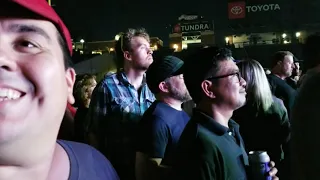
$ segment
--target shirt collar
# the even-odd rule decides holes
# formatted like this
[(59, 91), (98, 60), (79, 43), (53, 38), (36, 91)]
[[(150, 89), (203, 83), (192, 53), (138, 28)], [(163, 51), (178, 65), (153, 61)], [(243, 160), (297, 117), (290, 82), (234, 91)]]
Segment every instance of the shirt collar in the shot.
[[(131, 85), (130, 82), (129, 82), (127, 77), (123, 69), (121, 70), (117, 73), (118, 80), (119, 78), (119, 83), (121, 83), (127, 86)], [(146, 74), (144, 74), (142, 82), (142, 87), (146, 85)]]
[(215, 121), (214, 119), (198, 109), (194, 109), (194, 116), (197, 122), (198, 122), (205, 127), (211, 131), (218, 135), (224, 135), (224, 134), (229, 132), (238, 131), (239, 127), (239, 126), (236, 122), (231, 119), (229, 120), (228, 124), (229, 128), (226, 127)]

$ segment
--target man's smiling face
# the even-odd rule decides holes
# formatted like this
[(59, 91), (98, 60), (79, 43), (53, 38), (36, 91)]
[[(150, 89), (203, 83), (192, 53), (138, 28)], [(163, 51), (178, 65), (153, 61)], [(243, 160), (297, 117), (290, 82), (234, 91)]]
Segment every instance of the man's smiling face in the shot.
[[(73, 103), (72, 91), (75, 73), (73, 69), (64, 67), (64, 57), (59, 38), (59, 34), (55, 25), (48, 21), (40, 19), (30, 12), (20, 11), (20, 7), (11, 4), (4, 8), (0, 8), (0, 48), (0, 144), (11, 139), (26, 136), (36, 136), (40, 134), (53, 136), (58, 130), (66, 108), (67, 101)], [(28, 17), (26, 18), (16, 18), (18, 17)]]

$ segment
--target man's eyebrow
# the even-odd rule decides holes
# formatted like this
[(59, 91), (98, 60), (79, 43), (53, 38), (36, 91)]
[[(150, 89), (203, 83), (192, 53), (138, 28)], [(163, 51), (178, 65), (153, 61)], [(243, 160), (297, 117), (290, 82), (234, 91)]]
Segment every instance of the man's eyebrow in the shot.
[(51, 39), (49, 35), (41, 28), (37, 26), (33, 25), (15, 24), (13, 24), (9, 26), (8, 30), (9, 32), (18, 33), (35, 33), (40, 35), (44, 37), (48, 40), (51, 41)]
[(148, 46), (150, 44), (142, 42), (137, 42), (136, 44), (138, 47), (143, 46)]
[(228, 71), (229, 74), (236, 73), (240, 72), (239, 69), (233, 69)]

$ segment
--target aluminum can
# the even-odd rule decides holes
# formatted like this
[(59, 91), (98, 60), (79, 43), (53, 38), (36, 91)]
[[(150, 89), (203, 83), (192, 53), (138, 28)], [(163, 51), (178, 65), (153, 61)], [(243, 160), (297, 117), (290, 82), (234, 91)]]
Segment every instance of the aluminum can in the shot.
[(250, 151), (249, 154), (249, 159), (250, 171), (251, 179), (256, 180), (272, 180), (272, 178), (271, 176), (267, 176), (267, 174), (270, 170), (269, 164), (270, 162), (270, 158), (266, 151)]

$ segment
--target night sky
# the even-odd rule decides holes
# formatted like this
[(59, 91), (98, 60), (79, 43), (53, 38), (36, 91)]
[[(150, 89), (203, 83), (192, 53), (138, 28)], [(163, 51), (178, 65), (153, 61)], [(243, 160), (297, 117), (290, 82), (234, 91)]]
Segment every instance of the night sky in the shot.
[(83, 38), (87, 41), (101, 40), (112, 40), (117, 33), (125, 30), (129, 27), (145, 27), (151, 36), (161, 38), (166, 45), (168, 40), (168, 35), (171, 29), (168, 25), (177, 22), (178, 17), (183, 14), (195, 14), (203, 16), (209, 20), (213, 20), (213, 14), (214, 0), (185, 1), (181, 0), (160, 0), (156, 1), (138, 0), (119, 0), (115, 1), (109, 0), (52, 0), (56, 10), (65, 22), (71, 32), (72, 37), (76, 40)]

